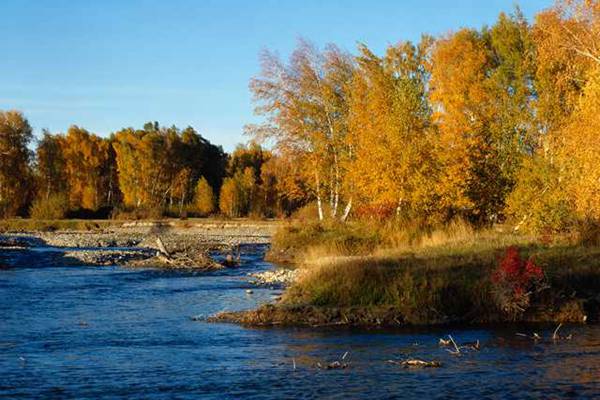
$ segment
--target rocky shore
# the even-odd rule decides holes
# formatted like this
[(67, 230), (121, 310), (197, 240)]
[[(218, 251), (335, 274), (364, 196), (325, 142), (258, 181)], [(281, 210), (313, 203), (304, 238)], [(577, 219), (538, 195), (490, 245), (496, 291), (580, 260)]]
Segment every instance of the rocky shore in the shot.
[(273, 285), (288, 286), (292, 284), (297, 280), (301, 273), (301, 269), (286, 269), (282, 268), (280, 269), (272, 270), (256, 273), (250, 273), (247, 275), (251, 278), (250, 282), (257, 285)]
[(0, 249), (24, 249), (34, 246), (48, 246), (64, 249), (64, 257), (67, 263), (99, 266), (114, 265), (129, 267), (151, 267), (211, 270), (235, 266), (235, 261), (222, 264), (210, 258), (210, 252), (217, 251), (234, 254), (242, 244), (268, 244), (274, 229), (272, 224), (264, 223), (259, 224), (226, 222), (222, 223), (213, 222), (182, 227), (160, 222), (133, 222), (109, 229), (89, 231), (22, 232), (0, 234)]

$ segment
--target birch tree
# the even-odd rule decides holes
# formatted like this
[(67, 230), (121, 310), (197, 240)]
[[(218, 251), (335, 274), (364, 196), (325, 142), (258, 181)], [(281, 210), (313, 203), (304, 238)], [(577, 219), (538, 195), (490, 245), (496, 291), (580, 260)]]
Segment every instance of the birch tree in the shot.
[(347, 204), (351, 204), (351, 195), (342, 193), (345, 172), (343, 168), (345, 158), (349, 157), (347, 138), (348, 91), (354, 65), (351, 57), (331, 44), (322, 53), (307, 41), (300, 41), (286, 65), (275, 55), (266, 51), (262, 56), (262, 70), (259, 76), (251, 80), (250, 88), (258, 105), (255, 110), (258, 115), (263, 115), (267, 119), (263, 125), (247, 126), (247, 131), (258, 140), (272, 139), (278, 152), (303, 161), (306, 173), (310, 176), (311, 188), (317, 203), (319, 219), (324, 220), (324, 203), (329, 202), (330, 217), (339, 217), (339, 208), (345, 196)]

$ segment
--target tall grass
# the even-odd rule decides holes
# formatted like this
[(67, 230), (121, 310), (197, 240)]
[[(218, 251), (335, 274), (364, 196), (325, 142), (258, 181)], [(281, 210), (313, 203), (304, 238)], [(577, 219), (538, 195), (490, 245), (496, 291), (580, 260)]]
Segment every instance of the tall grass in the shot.
[[(600, 284), (600, 248), (576, 246), (565, 240), (543, 243), (533, 237), (519, 235), (500, 226), (486, 229), (476, 229), (460, 220), (444, 226), (426, 229), (409, 226), (361, 224), (315, 224), (289, 225), (275, 234), (274, 251), (284, 248), (295, 253), (295, 259), (305, 269), (299, 281), (285, 292), (281, 307), (357, 308), (361, 310), (391, 309), (407, 323), (423, 324), (456, 321), (494, 321), (502, 318), (491, 293), (490, 277), (507, 246), (518, 246), (526, 257), (533, 256), (546, 272), (553, 288), (551, 294), (545, 301), (550, 311), (559, 313), (564, 304), (583, 304), (585, 299), (593, 297)], [(567, 298), (575, 291), (579, 296)]]

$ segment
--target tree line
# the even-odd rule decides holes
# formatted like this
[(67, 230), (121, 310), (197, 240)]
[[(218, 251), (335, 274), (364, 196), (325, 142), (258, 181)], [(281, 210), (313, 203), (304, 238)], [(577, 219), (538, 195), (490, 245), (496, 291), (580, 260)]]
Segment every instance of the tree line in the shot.
[(26, 216), (41, 219), (53, 219), (67, 217), (91, 217), (102, 218), (118, 216), (146, 218), (150, 217), (195, 215), (206, 216), (219, 211), (228, 216), (241, 217), (251, 214), (259, 216), (276, 216), (291, 212), (296, 203), (285, 203), (286, 195), (280, 196), (274, 171), (280, 164), (278, 158), (257, 144), (241, 145), (230, 155), (225, 153), (221, 147), (210, 143), (192, 128), (162, 127), (156, 122), (145, 124), (142, 129), (126, 128), (103, 138), (77, 126), (71, 126), (65, 134), (53, 134), (45, 130), (36, 142), (34, 152), (30, 148), (34, 139), (31, 126), (23, 114), (17, 111), (0, 112), (0, 213), (3, 217)]
[[(465, 28), (439, 37), (423, 36), (418, 43), (400, 42), (378, 55), (361, 43), (353, 55), (332, 44), (320, 49), (303, 39), (286, 62), (269, 51), (261, 55), (261, 73), (249, 82), (258, 115), (264, 116), (264, 123), (245, 127), (253, 141), (228, 155), (191, 129), (166, 128), (150, 122), (141, 129), (126, 128), (102, 139), (75, 125), (64, 135), (44, 133), (33, 156), (27, 147), (33, 136), (25, 118), (18, 112), (0, 113), (0, 212), (5, 216), (42, 214), (62, 203), (65, 215), (76, 210), (121, 210), (125, 212), (182, 215), (186, 213), (205, 215), (218, 211), (229, 216), (283, 216), (311, 203), (319, 220), (357, 218), (415, 220), (428, 224), (442, 223), (458, 217), (483, 225), (510, 219), (522, 230), (560, 231), (586, 220), (600, 222), (600, 0), (562, 0), (529, 23), (517, 8), (512, 14), (501, 13), (494, 24), (477, 29)], [(270, 151), (257, 143), (269, 143)]]
[(365, 45), (359, 45), (356, 54), (350, 54), (331, 44), (322, 50), (302, 40), (287, 62), (267, 51), (262, 56), (262, 72), (249, 84), (257, 105), (256, 112), (265, 117), (266, 123), (246, 127), (255, 138), (273, 141), (275, 152), (301, 166), (304, 180), (316, 202), (319, 218), (346, 219), (349, 214), (371, 218), (398, 218), (438, 224), (459, 217), (480, 225), (511, 219), (520, 229), (560, 231), (583, 221), (600, 221), (600, 2), (596, 0), (564, 0), (538, 14), (530, 24), (517, 8), (512, 14), (501, 13), (494, 25), (476, 29), (463, 29), (438, 37), (423, 36), (419, 43), (404, 42), (388, 47), (383, 55), (377, 55)]

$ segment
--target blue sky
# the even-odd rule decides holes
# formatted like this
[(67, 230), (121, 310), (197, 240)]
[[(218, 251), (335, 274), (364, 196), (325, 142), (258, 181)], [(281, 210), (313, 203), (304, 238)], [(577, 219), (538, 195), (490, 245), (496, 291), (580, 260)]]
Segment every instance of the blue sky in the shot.
[[(0, 55), (0, 109), (18, 109), (24, 112), (37, 134), (45, 127), (54, 132), (63, 132), (74, 123), (102, 136), (128, 126), (140, 127), (145, 121), (158, 120), (162, 125), (194, 126), (203, 136), (231, 151), (236, 143), (247, 141), (242, 132), (245, 123), (256, 122), (248, 86), (248, 80), (259, 72), (258, 53), (267, 48), (288, 56), (299, 37), (304, 37), (320, 45), (333, 42), (351, 51), (360, 40), (379, 53), (388, 45), (403, 40), (418, 40), (421, 33), (440, 34), (465, 26), (492, 24), (500, 11), (511, 11), (515, 2), (508, 0), (421, 0), (357, 1), (353, 0), (251, 1), (234, 0), (158, 1), (124, 0), (80, 1), (40, 0), (36, 1), (2, 0), (0, 4)], [(528, 18), (552, 4), (552, 0), (522, 0), (519, 4)]]

